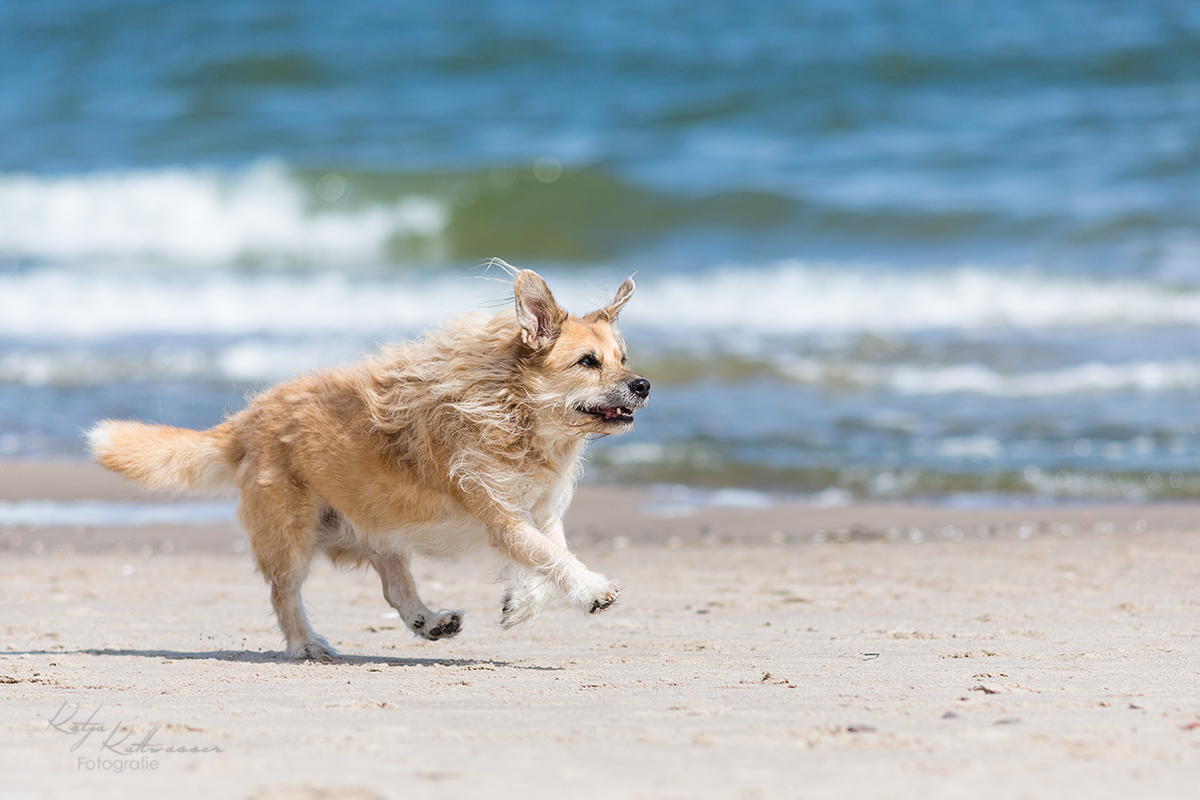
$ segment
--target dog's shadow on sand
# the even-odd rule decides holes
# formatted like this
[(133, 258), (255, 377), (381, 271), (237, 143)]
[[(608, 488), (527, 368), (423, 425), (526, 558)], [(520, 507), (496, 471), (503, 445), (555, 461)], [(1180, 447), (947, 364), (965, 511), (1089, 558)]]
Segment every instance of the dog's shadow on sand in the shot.
[(149, 650), (104, 648), (69, 651), (28, 651), (8, 655), (89, 655), (93, 656), (153, 658), (170, 661), (221, 661), (239, 663), (276, 663), (288, 665), (293, 664), (317, 667), (343, 665), (357, 666), (368, 665), (395, 667), (470, 667), (541, 671), (560, 671), (561, 667), (524, 664), (488, 659), (421, 658), (360, 655), (341, 655), (309, 660), (290, 659), (285, 653), (274, 651), (223, 650), (199, 651)]

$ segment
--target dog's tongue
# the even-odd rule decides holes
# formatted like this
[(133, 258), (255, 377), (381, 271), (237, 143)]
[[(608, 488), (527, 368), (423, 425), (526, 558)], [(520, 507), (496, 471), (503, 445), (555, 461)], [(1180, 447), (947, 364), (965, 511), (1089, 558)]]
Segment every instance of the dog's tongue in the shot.
[(601, 410), (603, 414), (606, 419), (613, 419), (621, 416), (621, 409), (615, 408), (602, 408)]

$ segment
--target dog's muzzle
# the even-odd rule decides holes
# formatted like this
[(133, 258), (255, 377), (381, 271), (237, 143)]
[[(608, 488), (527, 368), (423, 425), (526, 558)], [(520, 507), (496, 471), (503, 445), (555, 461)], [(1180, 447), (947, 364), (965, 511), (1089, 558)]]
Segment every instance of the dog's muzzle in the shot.
[(585, 406), (578, 409), (583, 413), (595, 417), (604, 424), (614, 427), (621, 427), (633, 424), (635, 411), (648, 403), (651, 387), (650, 381), (637, 376), (624, 386), (625, 391), (619, 391), (609, 396), (603, 404)]

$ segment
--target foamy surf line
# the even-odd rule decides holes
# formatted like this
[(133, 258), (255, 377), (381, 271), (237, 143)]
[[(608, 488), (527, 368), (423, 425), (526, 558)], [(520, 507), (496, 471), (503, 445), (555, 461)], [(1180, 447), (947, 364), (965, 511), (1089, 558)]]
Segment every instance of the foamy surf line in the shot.
[(236, 518), (236, 504), (231, 502), (135, 503), (88, 500), (66, 502), (35, 500), (0, 501), (0, 525), (26, 527), (134, 527), (156, 525), (205, 525), (235, 522)]
[(450, 315), (488, 307), (497, 290), (489, 283), (464, 279), (427, 282), (364, 280), (333, 272), (311, 275), (220, 272), (179, 277), (123, 271), (106, 272), (47, 269), (25, 274), (0, 275), (0, 335), (27, 338), (93, 338), (153, 334), (234, 335), (245, 334), (359, 333), (397, 330), (415, 331), (429, 327)]
[(1115, 363), (1092, 361), (1059, 369), (1019, 373), (1003, 373), (980, 364), (963, 364), (938, 367), (852, 363), (836, 359), (829, 360), (782, 358), (775, 364), (781, 374), (804, 385), (849, 387), (866, 390), (882, 390), (901, 395), (919, 396), (926, 395), (971, 394), (1012, 398), (1054, 397), (1067, 395), (1132, 392), (1149, 393), (1200, 389), (1200, 362), (1188, 360), (1146, 361)]
[[(1029, 272), (1010, 274), (973, 267), (913, 272), (883, 271), (844, 265), (785, 262), (772, 267), (639, 277), (638, 299), (621, 314), (627, 328), (661, 332), (690, 331), (778, 336), (866, 332), (891, 333), (992, 329), (1059, 330), (1128, 327), (1154, 329), (1196, 327), (1200, 322), (1200, 291), (1144, 281), (1099, 281)], [(473, 276), (355, 275), (339, 271), (254, 273), (220, 270), (173, 275), (155, 271), (49, 268), (0, 274), (0, 336), (19, 338), (90, 338), (162, 333), (203, 335), (413, 332), (465, 311), (491, 311), (512, 303), (507, 287)], [(563, 306), (584, 312), (606, 301), (623, 276), (611, 271), (601, 275), (546, 272)]]
[[(1115, 363), (1093, 360), (1056, 369), (1025, 372), (1003, 372), (979, 363), (936, 365), (861, 363), (835, 355), (828, 357), (781, 356), (768, 361), (777, 377), (803, 386), (848, 388), (913, 396), (968, 394), (1008, 398), (1052, 397), (1077, 394), (1152, 393), (1200, 390), (1200, 361), (1184, 359), (1149, 360)], [(324, 338), (274, 342), (253, 338), (204, 348), (182, 345), (125, 353), (107, 353), (76, 346), (16, 350), (0, 355), (0, 385), (45, 386), (100, 386), (116, 381), (229, 381), (254, 383), (287, 379), (301, 372), (313, 371), (359, 358), (371, 348), (363, 341)]]
[(724, 267), (696, 276), (673, 275), (649, 284), (640, 291), (640, 307), (631, 306), (624, 318), (642, 325), (668, 324), (700, 329), (743, 330), (771, 334), (797, 334), (864, 331), (893, 332), (1003, 328), (1038, 330), (1125, 326), (1148, 327), (1194, 327), (1200, 320), (1200, 291), (1136, 280), (1101, 280), (1052, 275), (1032, 268), (1007, 272), (968, 264), (954, 268), (910, 271), (841, 263), (811, 263), (789, 260), (767, 267)]
[(354, 208), (334, 207), (319, 182), (316, 198), (280, 162), (261, 162), (242, 174), (206, 169), (154, 169), (62, 176), (0, 174), (0, 255), (56, 261), (141, 261), (182, 265), (219, 265), (240, 262), (356, 263), (383, 259), (389, 241), (404, 237), (437, 238), (449, 222), (447, 205), (435, 199), (416, 195)]
[(747, 511), (762, 511), (776, 507), (778, 499), (766, 493), (748, 489), (728, 488), (709, 490), (680, 484), (669, 486), (659, 485), (652, 488), (652, 498), (642, 505), (642, 511), (651, 517), (666, 518), (686, 518), (694, 516), (706, 509), (727, 509)]

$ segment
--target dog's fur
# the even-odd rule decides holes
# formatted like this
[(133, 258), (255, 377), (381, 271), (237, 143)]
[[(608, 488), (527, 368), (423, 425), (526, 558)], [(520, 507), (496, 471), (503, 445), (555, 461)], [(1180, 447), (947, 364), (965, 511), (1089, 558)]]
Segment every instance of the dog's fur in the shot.
[(615, 322), (635, 286), (627, 279), (608, 306), (582, 317), (566, 314), (538, 274), (525, 269), (515, 277), (515, 311), (459, 318), (414, 342), (393, 346), (364, 361), (280, 384), (255, 398), (246, 409), (206, 432), (124, 421), (103, 421), (87, 433), (93, 455), (101, 465), (154, 489), (201, 490), (235, 484), (240, 490), (239, 511), (292, 658), (323, 658), (334, 650), (309, 627), (299, 591), (315, 554), (322, 551), (337, 563), (373, 565), (382, 578), (384, 595), (415, 634), (428, 640), (455, 636), (462, 625), (462, 611), (430, 611), (419, 598), (407, 565), (411, 552), (440, 559), (491, 546), (504, 558), (511, 586), (503, 602), (501, 623), (505, 628), (534, 618), (556, 594), (589, 614), (606, 610), (618, 599), (620, 584), (586, 568), (566, 547), (562, 520), (573, 494), (576, 469), (589, 436), (624, 432), (633, 426), (633, 412), (648, 403), (650, 384), (626, 366), (625, 345)]

